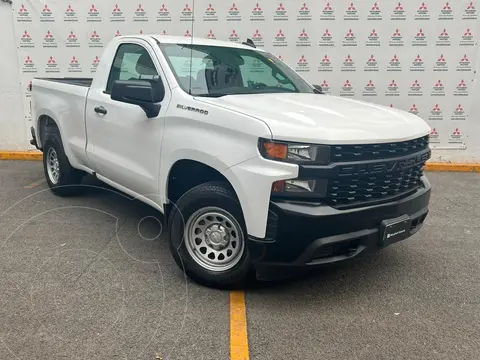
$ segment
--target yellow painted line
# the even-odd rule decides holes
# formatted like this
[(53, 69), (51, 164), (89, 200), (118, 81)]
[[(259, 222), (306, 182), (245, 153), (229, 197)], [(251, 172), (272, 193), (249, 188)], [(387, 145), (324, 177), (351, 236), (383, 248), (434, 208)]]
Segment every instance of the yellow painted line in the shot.
[(425, 170), (430, 171), (436, 171), (457, 172), (480, 172), (480, 164), (473, 164), (451, 163), (427, 163), (425, 169)]
[[(428, 162), (426, 165), (426, 171), (435, 171), (458, 172), (480, 172), (480, 163), (450, 163)], [(42, 160), (43, 156), (42, 152), (38, 151), (0, 151), (0, 160)]]
[(249, 350), (247, 328), (246, 314), (245, 295), (244, 291), (232, 291), (230, 294), (230, 360), (249, 360)]
[(25, 189), (29, 189), (37, 187), (44, 183), (45, 183), (46, 180), (43, 178), (24, 187)]
[(43, 156), (42, 152), (36, 151), (0, 151), (0, 160), (42, 160)]

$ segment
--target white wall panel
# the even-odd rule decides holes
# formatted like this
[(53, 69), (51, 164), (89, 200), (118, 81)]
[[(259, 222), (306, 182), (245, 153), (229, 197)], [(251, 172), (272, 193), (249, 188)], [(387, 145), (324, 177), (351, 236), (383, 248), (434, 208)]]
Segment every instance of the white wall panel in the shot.
[[(105, 0), (100, 2), (26, 0), (13, 4), (14, 34), (18, 52), (18, 66), (21, 76), (21, 89), (26, 89), (33, 76), (93, 76), (104, 45), (117, 34), (151, 33), (187, 36), (192, 34), (192, 17), (194, 17), (193, 35), (232, 41), (244, 41), (247, 37), (276, 54), (314, 83), (323, 85), (328, 93), (389, 105), (416, 113), (427, 121), (433, 129), (431, 136), (434, 158), (449, 161), (479, 161), (480, 150), (478, 106), (479, 88), (475, 81), (479, 58), (478, 47), (479, 25), (477, 3), (467, 0), (446, 1), (434, 0), (395, 1), (285, 0), (240, 0), (236, 1), (214, 0), (155, 1), (149, 0), (138, 2)], [(16, 119), (11, 121), (26, 121), (25, 128), (29, 127), (29, 107), (28, 92), (22, 92), (26, 120)]]

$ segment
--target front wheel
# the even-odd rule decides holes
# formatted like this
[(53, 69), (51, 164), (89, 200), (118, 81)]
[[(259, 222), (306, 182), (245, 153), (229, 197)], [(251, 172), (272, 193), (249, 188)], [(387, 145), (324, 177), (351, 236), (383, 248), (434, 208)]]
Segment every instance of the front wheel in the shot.
[(229, 288), (236, 287), (243, 283), (250, 269), (250, 262), (247, 245), (247, 234), (240, 205), (233, 191), (225, 183), (211, 182), (196, 186), (181, 197), (172, 211), (169, 221), (170, 231), (170, 245), (173, 256), (176, 262), (186, 273), (190, 278), (204, 285), (221, 288)]

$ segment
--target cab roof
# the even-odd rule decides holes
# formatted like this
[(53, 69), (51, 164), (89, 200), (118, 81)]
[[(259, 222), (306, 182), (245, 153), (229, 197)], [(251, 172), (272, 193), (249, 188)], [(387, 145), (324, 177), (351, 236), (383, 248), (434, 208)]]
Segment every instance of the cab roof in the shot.
[[(250, 46), (232, 42), (213, 39), (208, 39), (197, 37), (176, 36), (153, 34), (142, 34), (144, 35), (127, 36), (123, 36), (125, 37), (148, 38), (153, 38), (159, 42), (163, 44), (188, 44), (212, 46), (248, 49), (252, 50), (254, 49), (258, 51), (265, 51), (258, 48), (254, 48)], [(243, 40), (246, 41), (247, 39)]]

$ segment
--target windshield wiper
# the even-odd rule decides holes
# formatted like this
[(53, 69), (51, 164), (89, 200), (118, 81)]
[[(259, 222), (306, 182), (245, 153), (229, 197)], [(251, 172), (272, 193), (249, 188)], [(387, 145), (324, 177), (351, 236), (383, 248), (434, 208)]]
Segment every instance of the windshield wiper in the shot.
[(222, 93), (204, 93), (202, 94), (192, 94), (193, 96), (204, 97), (221, 97), (229, 95), (231, 95), (232, 94)]

